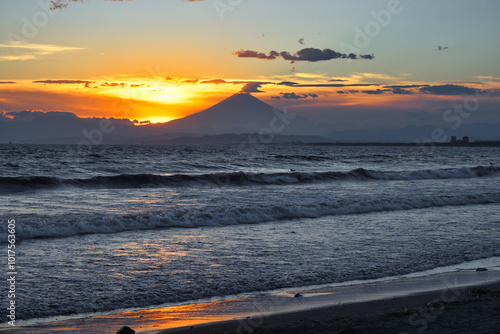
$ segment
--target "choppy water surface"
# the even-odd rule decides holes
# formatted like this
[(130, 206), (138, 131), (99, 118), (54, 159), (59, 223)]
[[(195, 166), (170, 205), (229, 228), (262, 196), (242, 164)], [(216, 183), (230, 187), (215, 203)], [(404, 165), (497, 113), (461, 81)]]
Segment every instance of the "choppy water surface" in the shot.
[(6, 246), (6, 220), (15, 218), (18, 256), (18, 314), (22, 319), (90, 312), (102, 312), (127, 307), (143, 307), (239, 293), (400, 275), (500, 255), (498, 244), (500, 237), (500, 150), (496, 148), (470, 148), (448, 147), (436, 148), (433, 154), (425, 154), (417, 147), (251, 146), (245, 147), (227, 146), (168, 147), (156, 146), (101, 146), (90, 152), (80, 152), (69, 146), (4, 145), (0, 147), (0, 210), (2, 217), (1, 241)]

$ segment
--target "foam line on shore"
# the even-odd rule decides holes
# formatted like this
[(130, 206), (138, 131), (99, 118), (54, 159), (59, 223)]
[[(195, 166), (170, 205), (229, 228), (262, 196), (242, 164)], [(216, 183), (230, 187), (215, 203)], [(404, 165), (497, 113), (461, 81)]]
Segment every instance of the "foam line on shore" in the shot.
[[(460, 295), (462, 290), (467, 287), (500, 283), (500, 268), (495, 268), (485, 272), (477, 272), (473, 270), (464, 270), (419, 277), (408, 277), (347, 285), (308, 289), (303, 288), (241, 298), (207, 302), (143, 310), (130, 311), (86, 318), (43, 323), (33, 326), (0, 329), (0, 333), (6, 331), (12, 333), (43, 334), (57, 332), (62, 330), (66, 333), (79, 333), (83, 332), (102, 333), (113, 333), (123, 325), (131, 326), (139, 333), (158, 334), (166, 331), (171, 332), (176, 328), (232, 321), (233, 331), (237, 331), (238, 327), (245, 326), (250, 327), (270, 316), (309, 311), (331, 307), (339, 307), (388, 299), (415, 296), (427, 293), (444, 293), (450, 298), (454, 295)], [(302, 297), (294, 297), (298, 292)]]

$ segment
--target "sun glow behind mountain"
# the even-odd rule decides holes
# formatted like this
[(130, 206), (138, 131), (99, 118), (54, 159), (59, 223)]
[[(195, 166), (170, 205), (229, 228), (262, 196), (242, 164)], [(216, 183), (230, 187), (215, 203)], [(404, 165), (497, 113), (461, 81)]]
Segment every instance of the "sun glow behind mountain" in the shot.
[[(390, 24), (381, 26), (373, 15), (388, 9), (386, 1), (370, 1), (359, 5), (349, 1), (287, 2), (273, 1), (249, 2), (225, 13), (222, 20), (209, 1), (67, 1), (68, 6), (54, 11), (43, 8), (43, 2), (32, 0), (6, 5), (0, 13), (0, 30), (7, 32), (7, 36), (21, 36), (15, 44), (0, 37), (0, 115), (8, 118), (10, 112), (31, 110), (72, 112), (80, 117), (109, 117), (157, 123), (180, 118), (200, 111), (241, 91), (253, 94), (266, 103), (317, 122), (365, 128), (372, 125), (397, 126), (433, 124), (443, 121), (443, 112), (464, 101), (467, 96), (482, 95), (479, 110), (468, 118), (468, 122), (499, 122), (500, 95), (492, 91), (500, 89), (500, 73), (496, 63), (500, 48), (496, 41), (498, 3), (462, 4), (461, 10), (450, 1), (428, 4), (417, 2), (401, 2), (401, 11), (391, 17)], [(51, 19), (28, 38), (24, 36), (26, 22), (19, 18), (26, 17), (28, 21), (38, 12), (49, 13)], [(366, 27), (379, 24), (381, 30), (374, 37), (364, 31)], [(426, 22), (421, 31), (413, 28), (421, 22)], [(486, 27), (476, 22), (489, 22)], [(348, 51), (345, 45), (356, 46)], [(281, 14), (286, 5), (287, 14)], [(289, 22), (302, 22), (294, 26)], [(288, 26), (287, 32), (279, 28)]]

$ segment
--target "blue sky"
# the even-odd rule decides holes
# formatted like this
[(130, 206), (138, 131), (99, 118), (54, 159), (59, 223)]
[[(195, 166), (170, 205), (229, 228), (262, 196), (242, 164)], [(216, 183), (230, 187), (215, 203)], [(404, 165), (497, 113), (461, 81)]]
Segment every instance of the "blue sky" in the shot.
[[(71, 111), (83, 116), (110, 116), (104, 112), (97, 113), (110, 96), (134, 99), (133, 93), (123, 94), (124, 90), (88, 93), (89, 105), (86, 111), (81, 102), (69, 102), (82, 91), (82, 86), (69, 85), (34, 84), (33, 81), (60, 80), (90, 81), (98, 84), (127, 81), (128, 85), (150, 84), (152, 92), (163, 88), (163, 95), (146, 94), (143, 105), (134, 117), (159, 119), (163, 111), (165, 120), (194, 112), (241, 89), (235, 82), (265, 82), (256, 92), (265, 102), (283, 105), (285, 93), (296, 93), (288, 96), (308, 96), (291, 101), (296, 112), (306, 114), (308, 110), (322, 110), (318, 113), (310, 112), (313, 118), (328, 118), (328, 110), (396, 110), (403, 108), (436, 112), (460, 99), (456, 94), (418, 99), (408, 96), (405, 102), (401, 97), (363, 93), (361, 88), (344, 89), (341, 97), (337, 88), (313, 87), (277, 87), (278, 82), (292, 81), (302, 85), (319, 85), (337, 79), (346, 84), (411, 85), (458, 85), (476, 89), (486, 88), (478, 82), (481, 77), (490, 77), (490, 86), (499, 83), (500, 68), (497, 64), (500, 53), (498, 40), (500, 1), (431, 0), (319, 0), (311, 1), (269, 0), (207, 0), (203, 1), (157, 0), (111, 1), (97, 0), (69, 1), (67, 8), (48, 11), (49, 1), (1, 1), (0, 10), (0, 82), (16, 82), (7, 86), (0, 83), (0, 110), (30, 109)], [(269, 55), (271, 51), (294, 53), (306, 48), (364, 55), (374, 55), (373, 59), (342, 59), (287, 61), (280, 57), (271, 60), (238, 57), (235, 53), (241, 50)], [(12, 36), (21, 36), (24, 48), (11, 48)], [(201, 85), (202, 80), (219, 79), (232, 83), (215, 85)], [(379, 22), (373, 13), (390, 13), (390, 22)], [(176, 88), (158, 80), (167, 75), (176, 78)], [(25, 36), (27, 22), (35, 24), (39, 23), (35, 33)], [(21, 96), (31, 93), (38, 98), (23, 106)], [(490, 113), (498, 107), (491, 98), (483, 107)], [(55, 93), (62, 100), (61, 104), (49, 103)], [(181, 82), (199, 82), (181, 87)], [(149, 69), (161, 69), (152, 74)]]

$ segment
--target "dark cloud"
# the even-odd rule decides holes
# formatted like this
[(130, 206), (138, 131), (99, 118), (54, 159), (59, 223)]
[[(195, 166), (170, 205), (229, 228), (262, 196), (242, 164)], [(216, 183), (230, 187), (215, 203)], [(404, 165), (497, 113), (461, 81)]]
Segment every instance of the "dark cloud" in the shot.
[(288, 81), (283, 81), (279, 83), (276, 85), (292, 86), (297, 85), (300, 83)]
[(326, 49), (322, 50), (314, 48), (306, 48), (298, 51), (290, 60), (299, 61), (306, 61), (311, 62), (324, 61), (346, 57), (346, 55), (332, 50), (330, 49)]
[(39, 110), (24, 110), (22, 111), (18, 111), (6, 112), (5, 115), (13, 117), (12, 121), (31, 121), (43, 118), (53, 117), (57, 116), (57, 117), (61, 116), (67, 118), (76, 119), (78, 118), (74, 113), (68, 112), (51, 111), (47, 112), (43, 112)]
[(132, 122), (135, 124), (133, 125), (147, 125), (151, 124), (151, 121), (147, 120), (143, 121), (139, 121), (136, 119), (135, 118)]
[(199, 82), (202, 84), (220, 84), (229, 83), (226, 80), (222, 79), (211, 79), (213, 80), (207, 80)]
[[(33, 83), (42, 83), (46, 85), (47, 84), (84, 84), (84, 87), (87, 88), (92, 88), (91, 85), (95, 83), (94, 81), (80, 80), (69, 80), (66, 79), (62, 80), (41, 80), (33, 81)], [(92, 87), (95, 88), (97, 88), (97, 86)]]
[(412, 85), (387, 85), (383, 87), (386, 88), (397, 89), (412, 88), (428, 87), (431, 85), (425, 84), (414, 84)]
[(294, 87), (362, 87), (379, 86), (379, 84), (296, 84), (298, 85), (294, 85)]
[(283, 96), (275, 96), (271, 98), (276, 99), (282, 99), (280, 98), (289, 99), (304, 99), (309, 97), (313, 98), (317, 98), (319, 96), (316, 94), (301, 94), (297, 95), (295, 92), (287, 93), (282, 93), (282, 92), (279, 94)]
[(233, 55), (235, 55), (240, 58), (255, 58), (259, 59), (272, 60), (276, 59), (279, 55), (276, 51), (271, 51), (268, 56), (264, 53), (259, 52), (250, 50), (241, 50), (233, 52)]
[(431, 85), (425, 84), (414, 84), (410, 85), (387, 85), (382, 88), (392, 90), (392, 93), (398, 95), (411, 95), (415, 93), (414, 91), (407, 89), (410, 88), (417, 88), (428, 87)]
[(0, 84), (16, 84), (16, 82), (10, 81), (0, 81)]
[(454, 81), (451, 83), (456, 84), (467, 84), (480, 85), (484, 85), (485, 83), (486, 82), (476, 81)]
[(99, 86), (106, 87), (114, 87), (121, 86), (122, 88), (126, 85), (128, 84), (126, 83), (115, 83), (117, 82), (110, 83), (106, 82), (102, 84)]
[(401, 88), (393, 88), (392, 91), (393, 94), (402, 95), (410, 95), (414, 94), (414, 92), (410, 90)]
[(9, 116), (13, 117), (13, 119), (22, 121), (23, 120), (32, 120), (37, 119), (37, 115), (42, 114), (42, 111), (34, 110), (33, 111), (29, 110), (22, 110), (24, 111), (19, 111), (5, 112), (4, 116)]
[(252, 81), (229, 81), (227, 82), (235, 85), (242, 84), (252, 83), (269, 84), (275, 84), (272, 82), (268, 82)]
[(362, 93), (367, 94), (374, 95), (378, 95), (383, 94), (388, 91), (386, 90), (379, 89), (375, 90), (363, 90)]
[(165, 77), (165, 80), (168, 81), (177, 81), (177, 79), (173, 77), (169, 76)]
[(336, 92), (339, 94), (352, 94), (359, 93), (359, 91), (357, 90), (348, 90), (346, 91), (340, 90)]
[(246, 82), (240, 92), (245, 93), (259, 93), (264, 92), (258, 89), (261, 88), (263, 84), (267, 84), (266, 83), (260, 82)]
[[(299, 82), (290, 81), (274, 82), (266, 82), (244, 81), (231, 81), (219, 78), (217, 79), (213, 79), (200, 81), (197, 79), (191, 80), (187, 79), (181, 82), (185, 83), (195, 83), (199, 82), (201, 84), (223, 84), (244, 85), (242, 92), (255, 92), (263, 92), (259, 89), (264, 85), (272, 84), (274, 85), (292, 87), (305, 87), (309, 88), (318, 87), (366, 87), (381, 86), (378, 84), (345, 84), (341, 83), (307, 84), (303, 84)], [(333, 79), (328, 82), (337, 82), (346, 81), (348, 80), (337, 79)]]
[(53, 84), (89, 84), (93, 83), (93, 81), (79, 80), (39, 80), (35, 81), (31, 81), (34, 83)]
[(464, 86), (449, 84), (444, 85), (440, 85), (424, 87), (420, 88), (420, 93), (424, 94), (437, 95), (472, 95), (482, 91), (476, 89)]
[(131, 84), (130, 86), (131, 88), (135, 88), (145, 86), (149, 86), (145, 84)]
[(330, 49), (325, 49), (323, 50), (315, 48), (304, 48), (293, 54), (287, 51), (283, 51), (279, 53), (275, 51), (272, 51), (268, 54), (256, 51), (248, 50), (241, 50), (233, 52), (233, 55), (242, 58), (252, 58), (269, 60), (273, 60), (279, 57), (283, 58), (285, 60), (293, 62), (300, 61), (314, 62), (321, 61), (326, 61), (334, 59), (374, 59), (374, 55), (367, 54), (365, 55), (357, 55), (353, 53), (346, 54), (344, 53), (340, 53)]
[(375, 58), (374, 54), (367, 54), (363, 55), (358, 56), (362, 59), (364, 59), (371, 60)]
[[(279, 85), (291, 87), (363, 87), (380, 86), (377, 84), (302, 84), (295, 82), (287, 81), (283, 81), (277, 84), (278, 85)], [(355, 90), (350, 90), (348, 91), (337, 91), (337, 93), (342, 94), (356, 93), (359, 91)], [(336, 80), (328, 80), (331, 81), (338, 81)]]
[[(425, 84), (419, 85), (418, 83), (413, 85), (386, 85), (381, 89), (360, 91), (365, 94), (376, 95), (383, 94), (387, 92), (398, 95), (412, 95), (416, 93), (435, 95), (473, 95), (479, 93), (484, 93), (484, 91), (464, 86), (450, 84), (433, 86)], [(331, 85), (336, 87), (351, 86), (378, 86), (375, 84), (361, 84), (357, 85)], [(294, 87), (322, 87), (329, 86), (320, 84), (316, 85), (302, 85), (294, 85)], [(346, 94), (356, 92), (354, 91), (350, 91), (338, 90), (337, 94)], [(410, 88), (419, 88), (418, 92)]]
[[(384, 88), (385, 89), (368, 90), (364, 90), (360, 92), (364, 94), (377, 95), (383, 94), (387, 92), (392, 92), (390, 93), (401, 95), (410, 95), (415, 93), (413, 91), (400, 88), (396, 88), (392, 89)], [(339, 94), (352, 94), (359, 93), (359, 91), (357, 90), (350, 90), (348, 91), (340, 90), (336, 92)]]
[(82, 118), (71, 112), (51, 111), (29, 110), (9, 112), (4, 115), (12, 117), (2, 120), (14, 123), (19, 123), (30, 122), (30, 133), (26, 133), (22, 136), (31, 136), (32, 138), (53, 136), (54, 133), (66, 133), (66, 135), (61, 135), (61, 138), (75, 135), (75, 130), (79, 128), (84, 129), (89, 127), (92, 128), (99, 125), (101, 120), (105, 119), (112, 120), (115, 125), (121, 124), (124, 125), (133, 125), (131, 120), (123, 118), (104, 118), (98, 117)]
[[(348, 84), (336, 83), (314, 84), (302, 84), (298, 82), (290, 81), (284, 81), (276, 83), (274, 82), (265, 82), (243, 81), (230, 81), (223, 79), (217, 79), (206, 80), (199, 82), (202, 84), (229, 84), (238, 85), (242, 84), (245, 85), (250, 84), (249, 87), (252, 85), (260, 85), (259, 87), (263, 85), (272, 84), (280, 86), (295, 87), (362, 87), (381, 86), (378, 84)], [(333, 80), (329, 80), (329, 82), (346, 81), (341, 79), (335, 79)], [(194, 80), (186, 80), (182, 82), (194, 82)]]
[[(240, 92), (249, 93), (257, 93), (264, 92), (259, 89), (260, 88), (264, 85), (271, 84), (275, 84), (272, 82), (266, 82), (244, 81), (228, 81), (224, 79), (212, 79), (210, 80), (206, 80), (199, 82), (202, 84), (224, 84), (243, 85), (243, 87)], [(187, 80), (183, 82), (189, 82), (189, 80)]]
[(306, 48), (298, 51), (293, 55), (286, 51), (281, 52), (280, 55), (283, 59), (291, 61), (305, 61), (309, 62), (326, 61), (334, 59), (347, 59), (345, 58), (353, 59), (357, 59), (357, 57), (354, 53), (346, 54), (340, 53), (330, 49), (326, 49), (322, 50), (314, 48)]

